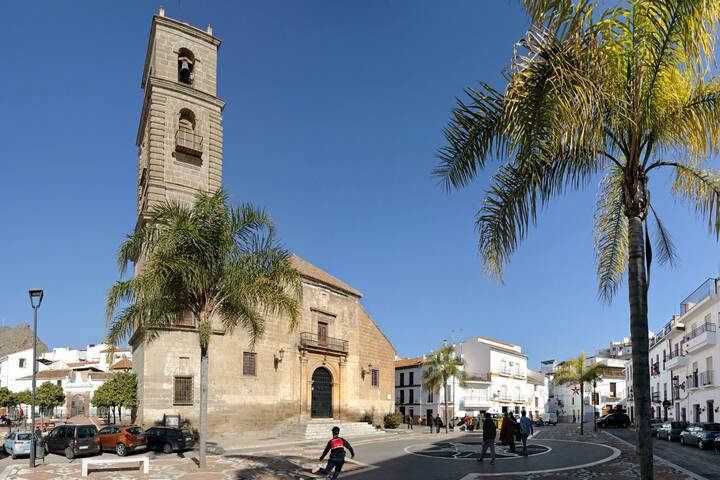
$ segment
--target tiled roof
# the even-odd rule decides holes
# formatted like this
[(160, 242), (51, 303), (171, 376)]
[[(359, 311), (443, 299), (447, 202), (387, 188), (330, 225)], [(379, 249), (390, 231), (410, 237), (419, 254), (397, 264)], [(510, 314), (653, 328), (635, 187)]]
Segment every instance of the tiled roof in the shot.
[[(72, 370), (64, 369), (59, 369), (57, 370), (45, 370), (37, 372), (36, 380), (42, 380), (61, 379), (65, 378), (69, 376)], [(32, 375), (24, 377), (17, 379), (19, 380), (32, 380)]]
[(490, 382), (490, 374), (488, 374), (484, 376), (480, 375), (471, 375), (467, 377), (467, 381), (474, 382)]
[(133, 365), (131, 360), (129, 358), (125, 357), (124, 357), (117, 362), (111, 366), (111, 370), (128, 370), (132, 369)]
[(362, 297), (362, 293), (352, 287), (326, 272), (305, 260), (295, 255), (291, 257), (292, 266), (300, 272), (302, 276), (318, 281), (327, 285), (349, 293), (357, 297)]
[(423, 357), (413, 357), (415, 358), (401, 359), (395, 361), (395, 369), (400, 368), (418, 366), (422, 365), (423, 361)]

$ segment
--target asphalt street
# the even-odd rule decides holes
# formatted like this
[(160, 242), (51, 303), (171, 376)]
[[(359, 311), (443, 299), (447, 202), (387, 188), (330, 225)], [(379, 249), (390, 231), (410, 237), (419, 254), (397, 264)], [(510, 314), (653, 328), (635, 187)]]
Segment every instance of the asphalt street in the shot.
[[(671, 442), (654, 438), (653, 444), (654, 454), (683, 468), (697, 474), (712, 480), (720, 480), (720, 456), (712, 450), (701, 450), (697, 447), (683, 446), (677, 441)], [(620, 428), (608, 429), (606, 431), (634, 445), (635, 443), (635, 430), (631, 428), (624, 429)]]
[[(440, 479), (457, 480), (474, 473), (511, 473), (524, 474), (537, 471), (561, 469), (601, 461), (613, 455), (614, 451), (609, 447), (586, 443), (544, 439), (532, 439), (528, 444), (544, 445), (543, 453), (527, 457), (497, 458), (495, 465), (490, 465), (488, 460), (481, 464), (474, 458), (464, 458), (467, 453), (480, 449), (481, 434), (469, 434), (450, 438), (440, 438), (429, 434), (427, 439), (419, 438), (389, 442), (368, 443), (356, 446), (356, 459), (379, 468), (369, 471), (356, 473), (351, 476), (359, 480), (375, 480), (409, 478), (416, 480), (432, 480)], [(448, 454), (444, 457), (436, 455), (444, 448)], [(429, 450), (434, 455), (428, 456), (417, 453)]]

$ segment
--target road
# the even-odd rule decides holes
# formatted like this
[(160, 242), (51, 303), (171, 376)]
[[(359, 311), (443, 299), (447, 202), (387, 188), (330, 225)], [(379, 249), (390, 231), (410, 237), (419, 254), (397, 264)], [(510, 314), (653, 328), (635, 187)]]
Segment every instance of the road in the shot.
[[(668, 442), (654, 438), (653, 446), (655, 455), (660, 457), (701, 476), (711, 480), (720, 480), (720, 468), (717, 466), (720, 461), (720, 456), (712, 450), (701, 450), (697, 447), (683, 446), (676, 442)], [(635, 432), (633, 428), (623, 429), (619, 428), (617, 429), (607, 429), (607, 432), (612, 434), (634, 445), (635, 443)]]

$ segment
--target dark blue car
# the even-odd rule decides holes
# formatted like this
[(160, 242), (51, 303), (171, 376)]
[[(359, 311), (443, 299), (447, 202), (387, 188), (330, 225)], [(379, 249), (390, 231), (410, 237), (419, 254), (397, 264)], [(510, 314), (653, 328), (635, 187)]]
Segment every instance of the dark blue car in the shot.
[(194, 448), (194, 436), (190, 431), (172, 427), (154, 427), (145, 431), (145, 435), (147, 439), (148, 449), (160, 451), (164, 453), (169, 454), (175, 451), (182, 451)]
[(720, 423), (694, 423), (687, 427), (684, 431), (680, 433), (680, 443), (684, 445), (696, 446), (702, 449), (714, 445), (716, 436), (717, 438), (720, 434)]

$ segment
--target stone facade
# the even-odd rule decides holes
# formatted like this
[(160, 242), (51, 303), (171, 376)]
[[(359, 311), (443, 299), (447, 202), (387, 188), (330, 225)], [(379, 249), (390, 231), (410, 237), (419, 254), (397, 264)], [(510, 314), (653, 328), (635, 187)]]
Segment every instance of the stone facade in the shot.
[[(252, 346), (246, 333), (241, 329), (229, 332), (216, 325), (210, 344), (208, 426), (210, 437), (216, 437), (232, 426), (233, 431), (259, 432), (292, 422), (303, 422), (316, 418), (349, 421), (370, 417), (379, 424), (383, 415), (392, 412), (394, 403), (394, 348), (360, 304), (361, 293), (297, 256), (292, 259), (303, 277), (301, 318), (296, 329), (290, 332), (288, 319), (269, 315), (263, 337)], [(221, 186), (222, 164), (222, 137), (221, 114), (225, 103), (216, 96), (216, 64), (220, 41), (209, 33), (164, 17), (162, 13), (153, 19), (142, 84), (145, 95), (137, 142), (139, 147), (138, 226), (154, 204), (171, 199), (190, 201), (198, 190), (216, 190)], [(142, 344), (132, 338), (133, 368), (138, 376), (138, 422), (146, 425), (161, 422), (166, 415), (180, 415), (182, 420), (196, 426), (199, 417), (200, 379), (199, 342), (195, 327), (188, 325), (168, 328), (149, 344)], [(186, 110), (192, 110), (193, 134), (203, 137), (202, 149), (197, 148), (189, 155), (175, 143)], [(194, 63), (192, 86), (179, 81), (179, 57), (191, 50)], [(178, 401), (176, 394), (180, 385), (191, 385), (191, 393)], [(143, 268), (141, 260), (135, 270)], [(249, 364), (254, 359), (254, 372)]]

